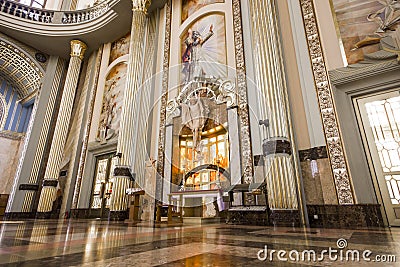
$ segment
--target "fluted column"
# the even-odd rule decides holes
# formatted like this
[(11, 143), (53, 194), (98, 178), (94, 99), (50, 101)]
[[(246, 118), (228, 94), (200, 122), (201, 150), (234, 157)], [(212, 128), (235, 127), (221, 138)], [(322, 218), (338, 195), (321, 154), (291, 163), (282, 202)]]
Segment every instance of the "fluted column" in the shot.
[(263, 148), (265, 163), (266, 179), (268, 194), (268, 202), (272, 212), (272, 221), (279, 223), (286, 220), (289, 222), (299, 222), (298, 186), (298, 173), (295, 167), (296, 158), (296, 154), (293, 149), (293, 138), (284, 66), (281, 47), (280, 35), (277, 17), (277, 10), (275, 4), (275, 0), (249, 0), (252, 14), (252, 25), (253, 45), (255, 49), (256, 73), (257, 86), (260, 92), (260, 109), (264, 120), (269, 119), (269, 123), (264, 123), (262, 127)]
[(66, 140), (76, 91), (82, 60), (87, 47), (84, 43), (78, 40), (72, 40), (70, 44), (71, 46), (71, 58), (69, 64), (65, 83), (62, 97), (59, 109), (59, 115), (57, 119), (47, 165), (44, 178), (43, 185), (39, 201), (38, 209), (38, 213), (43, 213), (50, 212), (52, 209), (53, 201), (55, 200), (56, 196), (60, 166), (62, 160), (63, 152)]
[(141, 84), (143, 57), (144, 52), (143, 49), (145, 33), (147, 9), (150, 4), (150, 0), (132, 0), (133, 6), (133, 10), (131, 31), (129, 55), (128, 66), (124, 98), (124, 103), (121, 115), (120, 131), (119, 132), (117, 152), (120, 156), (120, 161), (114, 172), (114, 180), (113, 189), (110, 200), (110, 219), (125, 219), (128, 202), (128, 198), (125, 193), (126, 189), (130, 186), (132, 178), (131, 168), (133, 161), (133, 150), (135, 143), (134, 139), (136, 127), (134, 118), (136, 110), (136, 97)]

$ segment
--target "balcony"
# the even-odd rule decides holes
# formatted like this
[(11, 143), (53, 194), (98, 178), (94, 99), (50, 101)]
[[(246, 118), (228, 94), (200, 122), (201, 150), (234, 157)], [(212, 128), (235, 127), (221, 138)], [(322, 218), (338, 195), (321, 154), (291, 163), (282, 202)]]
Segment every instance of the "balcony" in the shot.
[[(85, 42), (88, 46), (88, 54), (102, 44), (114, 41), (130, 31), (132, 15), (132, 5), (131, 0), (106, 0), (88, 9), (73, 11), (59, 11), (40, 9), (27, 6), (13, 1), (5, 0), (0, 0), (0, 31), (49, 55), (57, 55), (65, 58), (69, 57), (70, 50), (69, 41), (73, 39), (79, 39)], [(165, 0), (160, 1), (155, 1), (150, 8), (149, 12), (164, 5)]]

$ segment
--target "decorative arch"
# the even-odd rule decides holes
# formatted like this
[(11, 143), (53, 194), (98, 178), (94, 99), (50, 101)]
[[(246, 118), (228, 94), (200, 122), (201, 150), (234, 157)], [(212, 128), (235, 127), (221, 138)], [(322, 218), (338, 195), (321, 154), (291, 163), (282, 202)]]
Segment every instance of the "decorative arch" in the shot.
[(182, 24), (179, 29), (179, 37), (182, 39), (186, 33), (189, 28), (195, 23), (200, 20), (208, 16), (213, 15), (218, 15), (225, 16), (226, 13), (223, 11), (213, 8), (214, 9), (210, 9), (203, 11), (203, 9), (200, 10), (195, 13)]
[(41, 84), (41, 80), (44, 72), (42, 67), (29, 55), (21, 49), (15, 45), (10, 43), (5, 40), (0, 38), (0, 75), (10, 83), (15, 89), (21, 98), (24, 98), (29, 95), (33, 93), (39, 89)]

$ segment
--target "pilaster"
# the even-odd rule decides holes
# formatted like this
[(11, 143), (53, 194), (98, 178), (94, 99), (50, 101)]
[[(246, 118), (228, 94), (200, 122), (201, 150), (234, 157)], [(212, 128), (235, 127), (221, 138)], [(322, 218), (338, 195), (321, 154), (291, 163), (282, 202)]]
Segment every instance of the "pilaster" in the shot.
[(71, 40), (71, 58), (69, 64), (68, 69), (58, 116), (54, 132), (54, 134), (44, 178), (43, 185), (38, 207), (38, 213), (46, 213), (51, 212), (53, 204), (56, 198), (59, 172), (66, 140), (76, 91), (82, 60), (87, 47), (84, 43), (78, 40)]

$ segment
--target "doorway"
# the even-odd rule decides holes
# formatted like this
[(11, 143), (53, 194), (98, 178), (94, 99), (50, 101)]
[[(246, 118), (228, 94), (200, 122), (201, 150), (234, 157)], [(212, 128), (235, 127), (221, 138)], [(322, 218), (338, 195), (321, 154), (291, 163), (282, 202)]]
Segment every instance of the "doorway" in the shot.
[(371, 172), (375, 179), (374, 183), (377, 193), (381, 200), (390, 226), (400, 226), (400, 91), (395, 91), (353, 99), (356, 108), (361, 132)]
[(110, 201), (110, 197), (112, 192), (114, 180), (114, 176), (113, 175), (115, 167), (117, 164), (118, 157), (115, 156), (115, 153), (112, 153), (96, 157), (96, 164), (94, 178), (91, 204), (90, 206), (91, 212), (91, 216), (99, 218), (107, 218), (108, 216)]

